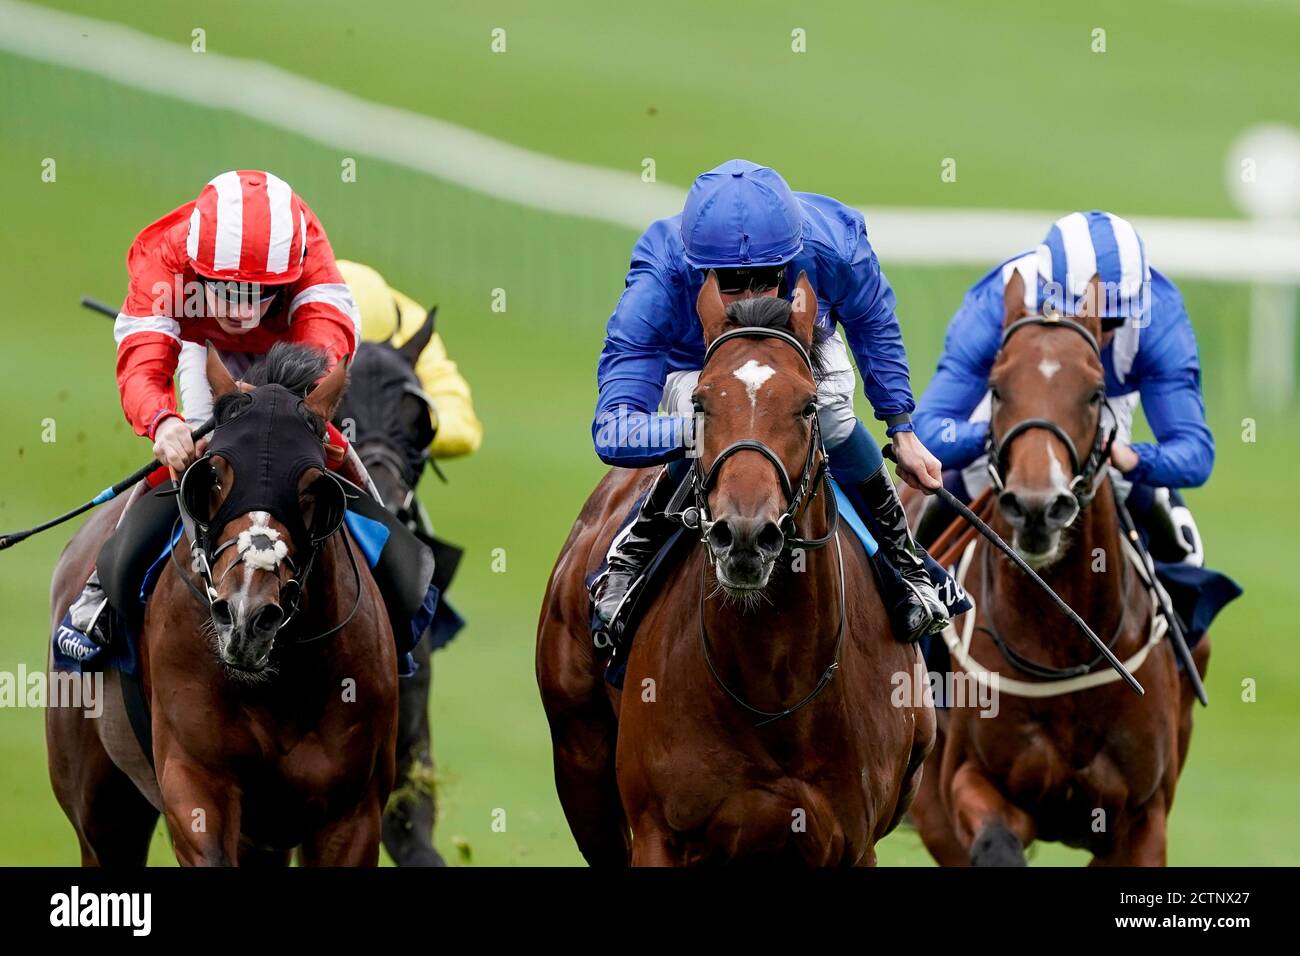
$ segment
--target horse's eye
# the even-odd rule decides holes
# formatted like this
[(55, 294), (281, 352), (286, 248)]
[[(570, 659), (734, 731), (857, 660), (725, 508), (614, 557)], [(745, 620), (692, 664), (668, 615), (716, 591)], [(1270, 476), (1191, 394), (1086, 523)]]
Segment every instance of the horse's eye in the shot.
[(990, 388), (990, 393), (992, 401), (1001, 401), (1002, 397), (1000, 392), (996, 385), (992, 385)]
[(801, 413), (803, 418), (811, 418), (817, 413), (818, 407), (816, 401), (810, 401), (804, 408)]
[(1094, 406), (1101, 404), (1104, 398), (1104, 393), (1102, 390), (1098, 390), (1090, 396), (1089, 403)]

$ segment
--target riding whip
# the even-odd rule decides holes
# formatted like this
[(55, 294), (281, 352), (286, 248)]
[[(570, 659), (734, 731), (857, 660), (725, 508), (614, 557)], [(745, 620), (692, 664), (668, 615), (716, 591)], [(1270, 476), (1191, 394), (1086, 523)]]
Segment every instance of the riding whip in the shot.
[[(1045, 592), (1062, 612), (1089, 640), (1131, 689), (1140, 696), (1144, 695), (1144, 688), (1104, 642), (1087, 624), (992, 528), (948, 490), (941, 485), (933, 490), (984, 537), (997, 548)], [(883, 455), (897, 464), (897, 458), (891, 442), (883, 448)]]
[[(153, 460), (121, 480), (105, 489), (91, 499), (63, 514), (26, 530), (0, 535), (0, 550), (6, 549), (34, 535), (64, 523), (114, 498), (143, 480), (156, 469), (162, 466), (157, 460)], [(192, 440), (197, 441), (211, 432), (215, 424), (215, 420), (209, 420), (192, 432)]]

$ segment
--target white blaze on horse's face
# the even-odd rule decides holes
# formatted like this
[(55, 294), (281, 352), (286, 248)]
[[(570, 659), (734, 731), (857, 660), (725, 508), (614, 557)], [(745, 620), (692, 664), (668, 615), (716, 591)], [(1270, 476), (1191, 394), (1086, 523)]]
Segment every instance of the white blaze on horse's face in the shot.
[(1061, 366), (1059, 362), (1053, 359), (1045, 357), (1039, 364), (1038, 368), (1042, 375), (1049, 381), (1060, 370)]
[(1046, 449), (1049, 461), (1049, 473), (1053, 488), (1058, 491), (1069, 492), (1069, 481), (1055, 449), (1049, 444)]
[(776, 374), (776, 370), (766, 365), (760, 365), (755, 359), (750, 359), (742, 366), (733, 371), (733, 376), (744, 384), (752, 407), (756, 407), (757, 392), (772, 376)]

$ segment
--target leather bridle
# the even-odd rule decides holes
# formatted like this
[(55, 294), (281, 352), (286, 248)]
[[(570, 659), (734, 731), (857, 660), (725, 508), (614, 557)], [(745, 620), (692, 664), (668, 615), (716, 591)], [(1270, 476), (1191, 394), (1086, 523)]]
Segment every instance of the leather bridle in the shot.
[[(1065, 446), (1070, 456), (1073, 478), (1069, 489), (1083, 510), (1090, 504), (1107, 472), (1105, 466), (1117, 431), (1114, 423), (1108, 431), (1104, 428), (1104, 410), (1110, 410), (1113, 424), (1114, 414), (1108, 400), (1103, 395), (1103, 409), (1099, 411), (1097, 430), (1092, 449), (1086, 459), (1080, 460), (1075, 446), (1069, 435), (1054, 422), (1043, 418), (1030, 418), (1017, 423), (998, 440), (989, 429), (988, 468), (998, 492), (1003, 490), (1007, 464), (1008, 447), (1015, 438), (1033, 429), (1044, 429), (1056, 436)], [(976, 626), (975, 630), (986, 633), (1006, 659), (1021, 671), (1049, 682), (1066, 680), (1089, 673), (1105, 658), (1101, 651), (1088, 662), (1068, 667), (1041, 664), (1016, 651), (998, 631), (990, 613), (986, 624)], [(1019, 329), (1029, 326), (1062, 327), (1079, 334), (1100, 360), (1100, 346), (1090, 330), (1075, 321), (1052, 315), (1034, 315), (1014, 322), (1004, 331), (1000, 351), (1005, 349), (1007, 342)], [(1112, 652), (1124, 634), (1129, 616), (1130, 575), (1121, 569), (1124, 578), (1120, 615), (1106, 645)], [(991, 551), (985, 548), (981, 563), (981, 594), (991, 594)]]
[[(813, 701), (830, 683), (838, 668), (846, 627), (846, 594), (842, 548), (838, 537), (839, 511), (831, 480), (817, 416), (814, 411), (808, 450), (797, 486), (793, 484), (781, 459), (767, 444), (755, 439), (741, 439), (726, 446), (706, 469), (700, 456), (694, 460), (690, 481), (694, 505), (681, 515), (682, 524), (699, 531), (710, 565), (716, 560), (705, 539), (714, 522), (708, 509), (707, 497), (717, 480), (722, 464), (742, 451), (757, 452), (773, 465), (787, 505), (777, 523), (784, 535), (783, 552), (793, 549), (816, 550), (835, 540), (838, 565), (839, 593), (839, 621), (831, 659), (814, 687), (793, 704), (780, 710), (770, 711), (755, 707), (737, 693), (725, 682), (714, 663), (705, 620), (706, 589), (705, 568), (702, 564), (698, 617), (704, 660), (713, 680), (731, 701), (758, 719), (755, 725), (760, 727), (788, 717)], [(808, 351), (798, 339), (784, 330), (748, 326), (729, 330), (718, 336), (708, 347), (703, 363), (705, 367), (721, 345), (739, 338), (769, 338), (784, 342), (795, 350), (812, 375), (815, 369)], [(797, 535), (797, 518), (816, 499), (819, 489), (825, 492), (828, 532), (818, 538), (804, 538)]]
[[(1010, 446), (1015, 439), (1032, 430), (1047, 430), (1065, 446), (1069, 456), (1072, 476), (1069, 488), (1082, 510), (1090, 504), (1106, 472), (1105, 468), (1116, 433), (1115, 417), (1108, 398), (1103, 393), (1093, 445), (1086, 458), (1081, 459), (1073, 440), (1056, 422), (1045, 418), (1028, 418), (1016, 423), (999, 439), (990, 425), (987, 442), (988, 472), (997, 491), (1002, 492), (1005, 486)], [(1028, 326), (1057, 327), (1067, 329), (1081, 336), (1100, 360), (1100, 347), (1092, 332), (1080, 323), (1055, 315), (1034, 315), (1015, 321), (1004, 331), (999, 349), (999, 356), (1016, 332)], [(1105, 429), (1105, 410), (1110, 410), (1112, 424), (1109, 430)]]
[[(823, 448), (818, 417), (814, 412), (811, 421), (811, 433), (803, 468), (797, 485), (793, 485), (783, 461), (767, 444), (755, 439), (742, 439), (727, 445), (705, 469), (702, 457), (695, 458), (690, 479), (695, 507), (682, 516), (686, 525), (706, 535), (714, 523), (706, 499), (716, 483), (723, 463), (742, 451), (757, 452), (771, 463), (779, 480), (786, 506), (776, 523), (785, 537), (785, 547), (813, 550), (823, 547), (835, 536), (839, 521), (838, 507), (829, 483), (828, 457)], [(814, 370), (811, 357), (800, 341), (783, 330), (761, 327), (740, 327), (720, 334), (708, 347), (704, 361), (705, 367), (721, 345), (739, 338), (770, 338), (785, 342), (795, 350), (811, 374)], [(820, 538), (802, 538), (797, 535), (797, 518), (816, 497), (819, 487), (825, 490), (828, 513), (828, 532)]]
[[(214, 581), (211, 571), (226, 550), (237, 549), (241, 561), (247, 546), (240, 546), (239, 534), (218, 543), (213, 542), (213, 528), (200, 516), (194, 514), (187, 503), (193, 498), (187, 492), (186, 481), (206, 480), (207, 475), (199, 466), (211, 469), (210, 455), (198, 459), (186, 469), (176, 490), (178, 507), (181, 514), (177, 524), (188, 522), (196, 534), (190, 543), (192, 568), (202, 581), (202, 588), (195, 585), (181, 567), (174, 543), (170, 549), (172, 561), (191, 592), (210, 612), (218, 594), (217, 587), (238, 561), (227, 567), (221, 578)], [(285, 614), (277, 629), (283, 632), (299, 611), (307, 580), (325, 543), (342, 529), (348, 492), (341, 481), (329, 472), (323, 472), (316, 480), (338, 497), (328, 509), (328, 518), (307, 529), (306, 558), (299, 564), (287, 553), (281, 560), (289, 569), (290, 577), (280, 581), (279, 603)], [(347, 535), (343, 533), (342, 538), (354, 577), (355, 599), (351, 610), (343, 620), (310, 638), (299, 638), (293, 643), (302, 644), (312, 643), (336, 633), (348, 624), (358, 611), (362, 594), (360, 573)]]

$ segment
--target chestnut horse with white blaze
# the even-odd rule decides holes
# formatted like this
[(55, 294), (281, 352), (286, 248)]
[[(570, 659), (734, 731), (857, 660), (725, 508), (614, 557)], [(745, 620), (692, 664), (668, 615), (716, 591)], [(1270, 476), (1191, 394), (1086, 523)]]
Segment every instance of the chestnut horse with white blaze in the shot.
[[(346, 365), (339, 363), (304, 399), (274, 381), (255, 389), (237, 384), (210, 347), (207, 371), (218, 407), (212, 454), (189, 469), (208, 469), (189, 506), (212, 515), (208, 577), (201, 577), (184, 534), (176, 544), (145, 607), (138, 648), (139, 676), (152, 727), (151, 756), (142, 751), (125, 713), (118, 672), (106, 673), (106, 710), (102, 720), (85, 720), (79, 711), (50, 707), (45, 717), (50, 773), (56, 796), (77, 832), (84, 866), (144, 865), (159, 812), (166, 820), (176, 858), (183, 865), (287, 864), (295, 847), (303, 865), (376, 865), (382, 812), (394, 778), (397, 693), (396, 653), (388, 613), (368, 566), (342, 522), (343, 487), (325, 472), (321, 438), (346, 386)], [(56, 568), (52, 585), (53, 621), (58, 622), (86, 579), (129, 498), (125, 496), (90, 519), (74, 536)], [(275, 517), (262, 509), (239, 513), (257, 474), (296, 475), (296, 482), (257, 484), (256, 497), (289, 502)], [(258, 454), (219, 450), (222, 428)], [(294, 463), (275, 462), (293, 449), (302, 450)], [(330, 527), (318, 534), (326, 508)]]
[[(1164, 865), (1167, 820), (1191, 735), (1193, 693), (1163, 632), (1151, 591), (1120, 528), (1115, 494), (1106, 462), (1110, 444), (1100, 347), (1104, 342), (1096, 304), (1101, 293), (1095, 277), (1077, 317), (1030, 315), (1024, 304), (1024, 283), (1017, 272), (1006, 287), (1002, 348), (992, 369), (991, 467), (1001, 486), (989, 521), (1112, 649), (1146, 689), (1137, 697), (1082, 640), (1038, 587), (981, 539), (967, 552), (965, 585), (976, 605), (948, 633), (956, 670), (966, 678), (995, 672), (1000, 690), (994, 715), (964, 705), (940, 710), (939, 739), (912, 812), (922, 837), (935, 860), (945, 865), (1025, 865), (1025, 848), (1036, 839), (1063, 843), (1092, 852), (1094, 865)], [(1193, 651), (1198, 673), (1206, 672), (1210, 643), (1205, 636)]]
[(537, 652), (538, 679), (552, 734), (557, 790), (580, 851), (592, 865), (683, 865), (735, 861), (772, 861), (809, 865), (874, 865), (876, 843), (898, 823), (912, 798), (934, 736), (934, 713), (926, 697), (897, 707), (890, 697), (902, 674), (910, 685), (921, 664), (917, 648), (896, 642), (862, 543), (838, 519), (817, 424), (812, 362), (816, 297), (805, 276), (800, 278), (786, 328), (737, 326), (744, 302), (725, 309), (712, 275), (696, 302), (708, 350), (695, 395), (699, 422), (691, 527), (699, 531), (700, 544), (666, 577), (661, 591), (641, 620), (629, 655), (623, 693), (609, 686), (592, 647), (586, 579), (599, 565), (628, 509), (654, 477), (654, 470), (612, 470), (589, 498), (555, 566), (541, 612)]

